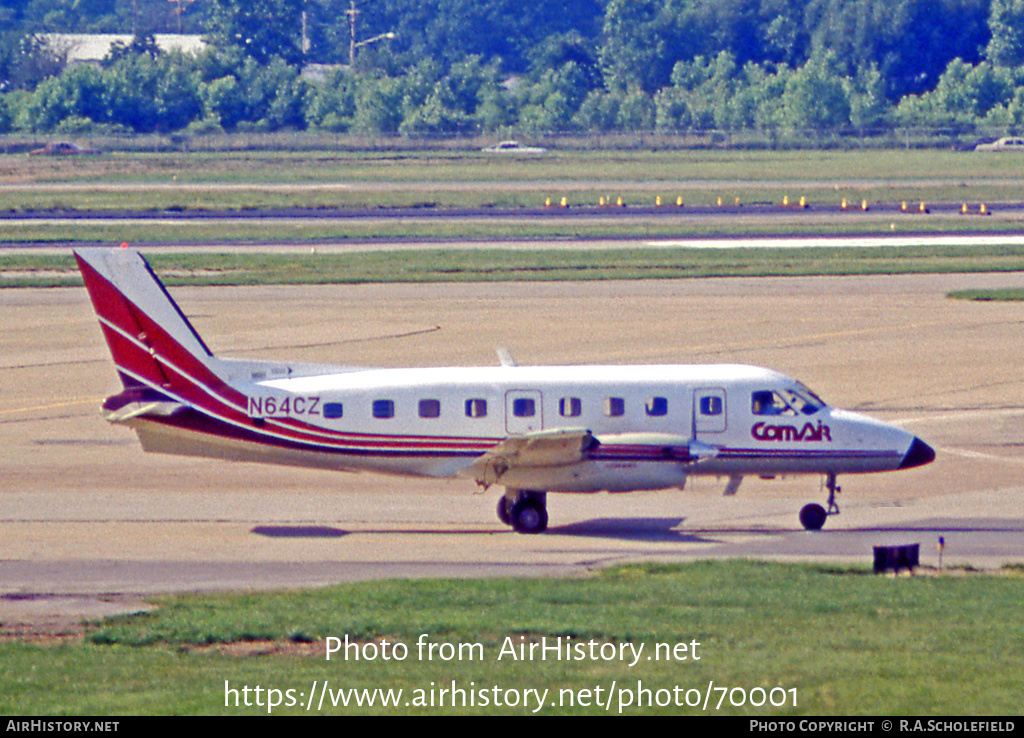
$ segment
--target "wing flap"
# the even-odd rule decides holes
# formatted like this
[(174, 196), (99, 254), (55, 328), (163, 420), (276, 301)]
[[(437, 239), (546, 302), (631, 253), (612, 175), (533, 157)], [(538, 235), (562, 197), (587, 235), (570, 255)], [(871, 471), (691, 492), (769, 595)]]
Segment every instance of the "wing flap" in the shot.
[(599, 445), (597, 440), (588, 429), (560, 429), (552, 431), (542, 431), (508, 437), (479, 457), (466, 471), (466, 476), (471, 476), (482, 486), (486, 488), (497, 482), (512, 467), (544, 468), (572, 465), (583, 460), (587, 454)]

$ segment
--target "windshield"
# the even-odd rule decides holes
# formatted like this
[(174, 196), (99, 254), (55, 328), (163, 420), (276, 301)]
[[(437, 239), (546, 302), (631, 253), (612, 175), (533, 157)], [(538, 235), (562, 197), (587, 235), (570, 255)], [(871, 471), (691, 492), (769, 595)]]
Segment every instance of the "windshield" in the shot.
[(756, 415), (787, 416), (812, 415), (825, 406), (824, 402), (805, 386), (798, 384), (797, 386), (778, 391), (768, 389), (752, 392), (752, 412)]

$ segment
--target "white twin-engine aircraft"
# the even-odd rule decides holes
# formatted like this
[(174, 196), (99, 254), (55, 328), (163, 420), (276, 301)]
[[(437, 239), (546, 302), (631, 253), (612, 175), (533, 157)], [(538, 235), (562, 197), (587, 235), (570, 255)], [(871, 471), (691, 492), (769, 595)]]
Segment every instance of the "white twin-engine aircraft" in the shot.
[(928, 444), (899, 428), (829, 406), (800, 383), (771, 370), (739, 365), (653, 366), (515, 366), (506, 355), (497, 367), (368, 369), (226, 359), (212, 355), (143, 258), (133, 250), (86, 249), (75, 255), (124, 388), (102, 405), (107, 420), (134, 428), (147, 451), (352, 471), (359, 470), (437, 478), (466, 477), (486, 488), (497, 483), (506, 489), (498, 504), (498, 517), (520, 533), (539, 533), (547, 527), (546, 493), (681, 489), (691, 474), (728, 477), (725, 494), (735, 494), (744, 475), (819, 474), (827, 479), (828, 505), (808, 504), (799, 515), (805, 529), (820, 530), (828, 515), (838, 513), (836, 475), (906, 469), (930, 463), (936, 454)]

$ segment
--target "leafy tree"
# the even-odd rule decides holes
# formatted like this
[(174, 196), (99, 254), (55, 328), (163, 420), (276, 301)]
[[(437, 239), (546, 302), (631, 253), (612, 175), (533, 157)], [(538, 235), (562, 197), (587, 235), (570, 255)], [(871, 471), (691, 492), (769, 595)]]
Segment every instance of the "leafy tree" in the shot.
[(210, 40), (219, 48), (235, 47), (260, 64), (269, 64), (274, 57), (282, 59), (289, 64), (299, 64), (303, 58), (303, 52), (301, 47), (303, 0), (212, 0)]
[(812, 57), (832, 52), (843, 76), (855, 76), (857, 71), (875, 64), (882, 76), (888, 99), (895, 101), (907, 94), (919, 94), (934, 87), (950, 61), (958, 57), (972, 63), (980, 61), (980, 51), (988, 42), (988, 0), (809, 0), (805, 16), (805, 24), (812, 37)]
[(152, 33), (147, 34), (135, 35), (130, 43), (126, 44), (120, 41), (113, 42), (106, 56), (100, 64), (105, 67), (109, 67), (127, 58), (139, 56), (147, 56), (154, 60), (162, 54)]
[(117, 19), (117, 0), (32, 0), (26, 3), (20, 3), (20, 14), (24, 29), (30, 32), (49, 32), (110, 33), (120, 31)]
[(899, 121), (905, 125), (972, 129), (994, 110), (1001, 108), (1006, 109), (1015, 102), (1020, 80), (1015, 80), (1011, 71), (1001, 67), (994, 67), (986, 62), (976, 65), (971, 65), (957, 58), (950, 63), (935, 89), (920, 96), (909, 96), (902, 101), (897, 110)]
[(88, 66), (80, 66), (68, 70), (58, 77), (51, 77), (40, 84), (26, 105), (26, 117), (32, 130), (41, 131), (52, 131), (64, 120), (73, 116), (98, 122), (106, 120), (106, 108), (104, 98), (104, 88), (101, 70)]
[(336, 132), (346, 132), (351, 128), (356, 108), (357, 85), (355, 76), (345, 71), (337, 70), (329, 75), (322, 84), (313, 87), (307, 99), (306, 118), (308, 124), (321, 129)]
[(595, 90), (604, 85), (596, 49), (592, 41), (585, 38), (575, 30), (567, 33), (555, 34), (547, 37), (529, 54), (531, 76), (536, 78), (547, 70), (558, 69), (572, 64), (582, 77), (579, 83), (588, 90)]
[(989, 19), (991, 38), (986, 49), (986, 57), (989, 62), (998, 66), (1014, 67), (1024, 65), (1024, 0), (991, 0), (991, 9)]
[(786, 64), (791, 67), (803, 64), (807, 59), (810, 43), (810, 33), (804, 22), (804, 8), (807, 2), (793, 2), (789, 0), (762, 0), (758, 12), (761, 46), (758, 54), (748, 57), (741, 64), (752, 62), (764, 64)]
[(34, 90), (43, 80), (61, 73), (66, 65), (65, 58), (32, 34), (20, 37), (10, 34), (4, 36), (0, 51), (0, 87), (10, 90), (15, 89)]
[(783, 122), (792, 129), (833, 130), (848, 126), (850, 119), (851, 106), (843, 80), (836, 71), (833, 56), (813, 60), (799, 69), (788, 79), (783, 96)]
[(884, 82), (876, 66), (872, 64), (866, 69), (858, 69), (855, 78), (843, 78), (850, 106), (850, 123), (862, 133), (886, 125), (891, 106), (885, 96)]
[(591, 75), (572, 60), (557, 68), (544, 71), (532, 84), (524, 84), (518, 92), (520, 115), (520, 120), (530, 132), (565, 131), (575, 128), (574, 117), (591, 91)]
[(653, 130), (655, 126), (656, 110), (653, 99), (641, 90), (633, 90), (624, 97), (619, 107), (618, 123), (621, 128), (626, 130), (643, 131)]
[(1017, 128), (1024, 126), (1024, 86), (1020, 86), (1019, 80), (1018, 85), (1014, 90), (1012, 98), (1009, 102), (996, 105), (988, 111), (983, 122), (986, 126), (1010, 127)]
[(105, 122), (116, 124), (137, 132), (170, 131), (180, 130), (199, 117), (203, 111), (197, 76), (180, 55), (168, 55), (155, 59), (145, 52), (123, 58), (105, 70), (102, 77), (105, 103)]
[[(516, 0), (357, 0), (357, 37), (363, 39), (394, 31), (395, 39), (360, 49), (360, 56), (375, 58), (385, 65), (388, 58), (395, 61), (392, 71), (410, 66), (425, 58), (433, 58), (445, 69), (469, 56), (478, 56), (484, 64), (499, 60), (505, 72), (522, 73), (528, 70), (534, 54), (549, 36), (580, 34), (581, 39), (595, 40), (599, 33), (604, 0), (562, 0), (558, 2), (521, 3)], [(349, 0), (311, 0), (309, 10), (312, 16), (312, 55), (319, 61), (348, 61), (349, 25), (343, 13), (349, 8)]]
[(302, 129), (306, 127), (307, 97), (316, 98), (310, 87), (300, 76), (299, 70), (278, 58), (271, 59), (267, 64), (260, 64), (237, 49), (215, 50), (199, 57), (194, 64), (201, 83), (199, 90), (206, 116), (229, 132), (237, 129), (276, 130), (283, 128)]
[(14, 129), (14, 114), (9, 104), (8, 104), (6, 95), (0, 94), (0, 133), (7, 133)]
[(783, 65), (777, 68), (772, 74), (755, 65), (747, 65), (744, 69), (745, 83), (749, 96), (748, 105), (753, 113), (753, 128), (773, 132), (784, 126), (785, 121), (784, 96), (789, 80), (796, 73), (787, 66)]
[(619, 111), (621, 104), (621, 99), (617, 94), (602, 90), (592, 90), (583, 101), (573, 118), (573, 127), (586, 131), (599, 132), (615, 130), (619, 124)]
[(681, 59), (689, 59), (699, 54), (699, 48), (687, 43), (679, 27), (685, 16), (682, 11), (658, 0), (610, 0), (604, 18), (603, 37), (600, 58), (606, 84), (612, 89), (619, 91), (636, 88), (652, 93), (667, 85), (674, 64)]
[(246, 106), (244, 93), (236, 77), (232, 75), (226, 75), (207, 82), (200, 87), (200, 92), (206, 117), (215, 122), (225, 131), (234, 131), (242, 121), (247, 119), (249, 112)]
[(405, 87), (402, 80), (385, 76), (380, 76), (375, 78), (369, 77), (360, 82), (352, 126), (352, 132), (372, 134), (385, 133), (397, 133), (403, 119), (402, 109)]

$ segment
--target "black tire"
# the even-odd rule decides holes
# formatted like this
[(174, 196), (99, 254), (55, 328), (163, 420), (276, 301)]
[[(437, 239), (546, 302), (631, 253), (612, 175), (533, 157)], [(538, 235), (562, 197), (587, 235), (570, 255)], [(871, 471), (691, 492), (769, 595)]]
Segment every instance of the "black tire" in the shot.
[(512, 526), (512, 521), (510, 515), (508, 501), (503, 494), (498, 500), (497, 507), (497, 516), (502, 523), (508, 526)]
[(546, 530), (548, 519), (546, 508), (540, 501), (528, 498), (517, 501), (512, 507), (511, 514), (511, 524), (516, 532), (524, 534), (537, 534)]
[(818, 504), (813, 503), (805, 506), (801, 509), (799, 516), (800, 522), (806, 530), (811, 530), (816, 531), (822, 528), (827, 518), (827, 513), (824, 507)]

